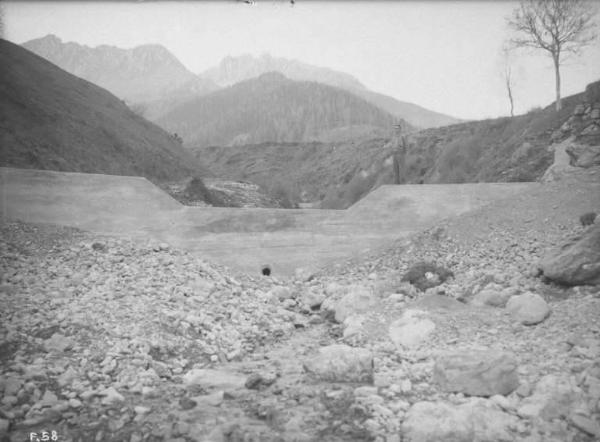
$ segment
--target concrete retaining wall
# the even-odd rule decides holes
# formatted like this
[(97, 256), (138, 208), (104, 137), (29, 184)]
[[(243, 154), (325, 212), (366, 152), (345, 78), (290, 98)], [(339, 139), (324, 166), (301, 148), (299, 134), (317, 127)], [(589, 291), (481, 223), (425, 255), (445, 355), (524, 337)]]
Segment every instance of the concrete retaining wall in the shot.
[(290, 275), (297, 267), (316, 268), (334, 260), (354, 255), (390, 244), (394, 240), (428, 227), (444, 218), (457, 215), (502, 198), (508, 197), (539, 184), (533, 183), (481, 183), (473, 184), (382, 186), (348, 209), (342, 211), (310, 209), (289, 210), (281, 209), (249, 209), (185, 207), (144, 178), (4, 168), (0, 168), (1, 221), (14, 220), (41, 223), (49, 223), (77, 227), (93, 232), (118, 235), (145, 240), (149, 238), (163, 241), (239, 270), (258, 274), (261, 264), (271, 263), (274, 275)]

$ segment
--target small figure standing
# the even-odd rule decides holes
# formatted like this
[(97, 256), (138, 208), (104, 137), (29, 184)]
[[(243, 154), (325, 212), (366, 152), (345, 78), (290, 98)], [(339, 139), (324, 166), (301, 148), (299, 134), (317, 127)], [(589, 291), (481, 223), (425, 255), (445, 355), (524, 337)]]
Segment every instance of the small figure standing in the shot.
[(400, 176), (401, 172), (404, 168), (405, 159), (407, 148), (407, 141), (405, 135), (401, 133), (401, 126), (397, 124), (396, 129), (396, 147), (393, 156), (393, 164), (394, 180), (394, 184), (400, 184)]

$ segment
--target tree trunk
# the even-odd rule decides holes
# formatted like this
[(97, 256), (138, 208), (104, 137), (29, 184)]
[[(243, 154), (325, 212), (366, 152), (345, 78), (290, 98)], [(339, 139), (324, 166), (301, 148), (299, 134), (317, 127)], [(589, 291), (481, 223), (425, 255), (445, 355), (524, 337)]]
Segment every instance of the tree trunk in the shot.
[(560, 71), (559, 54), (553, 54), (553, 58), (555, 73), (556, 100), (555, 107), (557, 112), (561, 110), (562, 106), (560, 88)]
[(514, 118), (514, 103), (513, 99), (511, 82), (510, 77), (507, 77), (506, 81), (507, 93), (508, 91), (508, 96), (510, 103), (510, 116)]

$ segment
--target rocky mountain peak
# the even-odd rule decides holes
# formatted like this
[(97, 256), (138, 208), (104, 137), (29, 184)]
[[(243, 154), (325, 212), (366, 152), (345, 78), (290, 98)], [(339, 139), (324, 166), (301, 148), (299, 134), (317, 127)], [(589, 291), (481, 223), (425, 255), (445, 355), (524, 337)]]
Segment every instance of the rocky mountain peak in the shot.
[(49, 34), (45, 36), (31, 41), (47, 42), (50, 43), (62, 43), (62, 39), (54, 34)]
[(62, 40), (57, 36), (53, 34), (48, 34), (46, 36), (28, 41), (23, 46), (35, 52), (38, 50), (43, 51), (54, 52), (60, 48), (64, 44)]
[(151, 58), (156, 61), (168, 61), (183, 66), (179, 60), (170, 52), (163, 46), (159, 44), (146, 44), (144, 45), (138, 46), (131, 49), (132, 54), (143, 57)]
[(131, 102), (146, 102), (160, 98), (163, 94), (181, 87), (197, 78), (164, 46), (157, 44), (147, 44), (128, 49), (124, 49), (109, 45), (91, 47), (72, 42), (65, 42), (53, 35), (49, 35), (26, 42), (22, 46), (71, 73), (107, 89), (121, 98)]
[(274, 56), (268, 53), (263, 53), (259, 56), (244, 54), (237, 56), (227, 56), (216, 66), (200, 74), (203, 78), (209, 78), (221, 86), (228, 86), (260, 75), (267, 72), (276, 71), (281, 73), (291, 80), (314, 81), (348, 90), (361, 90), (365, 88), (360, 81), (351, 75), (330, 69), (316, 66), (301, 62), (297, 60)]

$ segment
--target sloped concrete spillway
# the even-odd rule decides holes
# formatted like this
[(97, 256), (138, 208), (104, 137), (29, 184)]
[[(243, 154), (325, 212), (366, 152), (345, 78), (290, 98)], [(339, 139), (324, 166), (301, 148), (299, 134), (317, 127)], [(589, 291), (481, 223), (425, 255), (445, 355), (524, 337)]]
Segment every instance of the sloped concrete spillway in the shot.
[(267, 263), (274, 276), (292, 274), (296, 268), (315, 269), (336, 259), (345, 258), (386, 245), (392, 241), (428, 227), (444, 218), (457, 215), (539, 185), (535, 183), (492, 183), (433, 185), (387, 185), (379, 188), (347, 210), (199, 208), (183, 206), (144, 178), (6, 168), (0, 168), (1, 184), (1, 199), (0, 215), (3, 222), (14, 220), (38, 223), (50, 223), (81, 228), (92, 232), (124, 236), (134, 239), (153, 239), (186, 249), (205, 259), (212, 260), (241, 271), (259, 274)]

